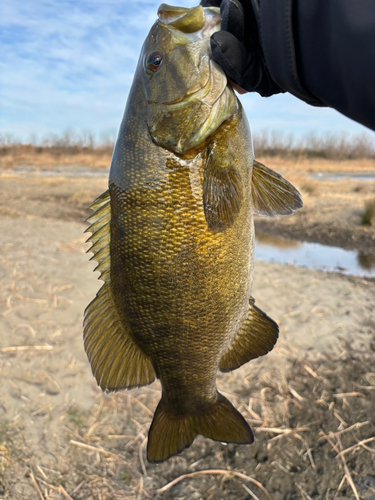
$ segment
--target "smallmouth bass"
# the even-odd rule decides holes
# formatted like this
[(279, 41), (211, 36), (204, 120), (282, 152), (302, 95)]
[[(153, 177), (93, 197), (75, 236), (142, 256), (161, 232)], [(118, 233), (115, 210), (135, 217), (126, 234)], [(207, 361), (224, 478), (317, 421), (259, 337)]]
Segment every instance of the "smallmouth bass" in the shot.
[(264, 216), (287, 215), (303, 205), (298, 191), (279, 175), (254, 160), (250, 130), (244, 113), (223, 71), (210, 57), (210, 36), (220, 28), (220, 10), (214, 7), (185, 9), (161, 4), (157, 20), (144, 43), (113, 154), (109, 177), (109, 189), (93, 203), (89, 229), (91, 248), (104, 284), (86, 309), (84, 323), (84, 345), (96, 380), (103, 390), (114, 391), (147, 385), (159, 378), (162, 386), (162, 396), (150, 427), (147, 454), (149, 462), (160, 462), (190, 446), (198, 434), (222, 442), (251, 443), (254, 437), (245, 419), (216, 388), (216, 370), (230, 371), (270, 351), (278, 339), (278, 326), (255, 305), (251, 295), (254, 237), (253, 213)]

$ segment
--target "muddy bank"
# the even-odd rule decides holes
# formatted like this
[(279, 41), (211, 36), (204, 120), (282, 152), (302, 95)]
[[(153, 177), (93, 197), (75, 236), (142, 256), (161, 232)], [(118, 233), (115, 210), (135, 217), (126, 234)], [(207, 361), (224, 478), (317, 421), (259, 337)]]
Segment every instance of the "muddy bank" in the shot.
[[(294, 220), (288, 220), (287, 218), (269, 219), (255, 217), (255, 227), (256, 231), (280, 237), (288, 238), (299, 241), (303, 241), (337, 247), (350, 250), (358, 250), (365, 253), (370, 253), (375, 252), (375, 229), (371, 227), (362, 226), (360, 222), (360, 212), (348, 214), (349, 210), (335, 214), (335, 220), (331, 221), (324, 216), (324, 206), (323, 203), (321, 207), (322, 213), (318, 218), (312, 211), (307, 208), (293, 215)], [(350, 215), (355, 221), (349, 219)]]

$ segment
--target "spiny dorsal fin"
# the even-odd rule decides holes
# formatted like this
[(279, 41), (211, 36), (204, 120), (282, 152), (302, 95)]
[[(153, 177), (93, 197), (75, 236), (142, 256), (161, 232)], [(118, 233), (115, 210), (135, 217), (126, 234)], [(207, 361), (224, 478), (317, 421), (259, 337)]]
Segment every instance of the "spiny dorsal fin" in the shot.
[(204, 172), (203, 193), (203, 203), (205, 216), (209, 229), (215, 232), (222, 232), (232, 225), (240, 210), (243, 197), (243, 185), (240, 173), (233, 162), (229, 161), (227, 165), (220, 165), (217, 156), (209, 158)]
[(257, 161), (254, 161), (252, 179), (252, 193), (253, 213), (260, 216), (273, 217), (280, 215), (289, 215), (303, 206), (302, 198), (297, 189), (280, 175)]
[(119, 316), (112, 296), (110, 284), (110, 226), (111, 210), (109, 189), (89, 207), (95, 211), (87, 220), (92, 224), (85, 230), (93, 234), (86, 240), (93, 244), (89, 250), (94, 253), (93, 257), (98, 263), (96, 270), (100, 271), (100, 278), (105, 282), (94, 299), (87, 307), (84, 314), (84, 345), (94, 375), (99, 385), (103, 390), (112, 391), (141, 386), (149, 384), (154, 380), (156, 375), (150, 360), (132, 340), (129, 330)]
[(95, 211), (86, 220), (91, 223), (85, 231), (92, 233), (88, 240), (92, 245), (87, 252), (93, 252), (93, 255), (90, 260), (94, 259), (98, 262), (98, 266), (94, 269), (100, 272), (99, 278), (106, 282), (109, 280), (110, 270), (110, 257), (109, 253), (110, 243), (110, 220), (111, 216), (110, 197), (109, 189), (107, 190), (95, 200), (93, 204), (89, 208)]
[(250, 360), (266, 354), (272, 350), (278, 338), (278, 333), (279, 329), (277, 324), (263, 312), (254, 305), (254, 299), (250, 299), (250, 306), (248, 315), (241, 328), (227, 352), (222, 357), (219, 364), (219, 369), (224, 372), (231, 371), (241, 366)]

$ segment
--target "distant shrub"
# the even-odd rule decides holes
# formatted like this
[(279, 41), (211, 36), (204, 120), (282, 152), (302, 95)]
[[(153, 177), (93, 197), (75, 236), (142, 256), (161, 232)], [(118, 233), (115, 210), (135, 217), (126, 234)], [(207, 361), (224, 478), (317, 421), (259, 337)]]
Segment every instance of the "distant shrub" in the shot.
[(73, 155), (85, 152), (89, 152), (112, 153), (114, 147), (115, 137), (115, 133), (104, 135), (98, 138), (94, 136), (91, 132), (83, 131), (79, 133), (69, 129), (60, 134), (52, 133), (39, 140), (34, 137), (27, 141), (21, 141), (8, 134), (0, 135), (0, 155), (12, 153), (16, 154), (29, 153), (42, 154), (47, 152), (55, 156), (66, 155)]
[(336, 160), (343, 160), (365, 158), (375, 158), (375, 140), (373, 135), (369, 133), (365, 133), (353, 135), (342, 133), (319, 135), (315, 133), (308, 134), (300, 138), (296, 138), (293, 134), (284, 134), (280, 132), (266, 130), (262, 132), (254, 134), (253, 140), (256, 156), (302, 157), (315, 158), (322, 158)]
[[(322, 158), (336, 160), (342, 160), (364, 158), (375, 158), (375, 136), (370, 133), (364, 133), (357, 135), (353, 135), (341, 133), (319, 135), (314, 132), (298, 138), (291, 134), (286, 134), (279, 131), (266, 130), (253, 134), (253, 140), (256, 157), (265, 156), (288, 158)], [(40, 139), (32, 136), (29, 141), (20, 140), (9, 134), (0, 135), (0, 156), (11, 152), (16, 154), (29, 153), (42, 154), (46, 152), (55, 156), (66, 155), (73, 155), (86, 152), (112, 153), (116, 137), (114, 132), (103, 135), (99, 137), (88, 131), (76, 132), (69, 129), (59, 134), (52, 133)]]
[(375, 254), (373, 253), (369, 253), (359, 252), (357, 256), (357, 260), (360, 265), (363, 269), (370, 270), (374, 268), (375, 266)]
[(361, 224), (364, 225), (371, 225), (375, 223), (375, 200), (371, 200), (365, 204), (365, 208), (361, 214)]
[(316, 182), (308, 180), (306, 180), (300, 186), (302, 191), (310, 195), (316, 194), (318, 190), (318, 186)]

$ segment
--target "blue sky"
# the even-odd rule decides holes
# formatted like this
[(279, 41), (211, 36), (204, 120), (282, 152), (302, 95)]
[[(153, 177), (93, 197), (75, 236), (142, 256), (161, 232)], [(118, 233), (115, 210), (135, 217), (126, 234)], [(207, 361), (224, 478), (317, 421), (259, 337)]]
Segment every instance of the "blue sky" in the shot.
[[(20, 139), (27, 140), (32, 136), (40, 138), (51, 133), (59, 133), (69, 128), (78, 131), (91, 131), (97, 136), (116, 133), (120, 123), (142, 43), (156, 18), (159, 1), (141, 0), (13, 0), (0, 2), (0, 133), (9, 133)], [(375, 133), (329, 109), (311, 107), (290, 95), (280, 95), (265, 99), (254, 93), (241, 97), (253, 132), (273, 130), (300, 135), (311, 132), (319, 133), (336, 132), (359, 133), (366, 131), (375, 138)], [(197, 5), (197, 0), (170, 0), (171, 4), (189, 7)]]

